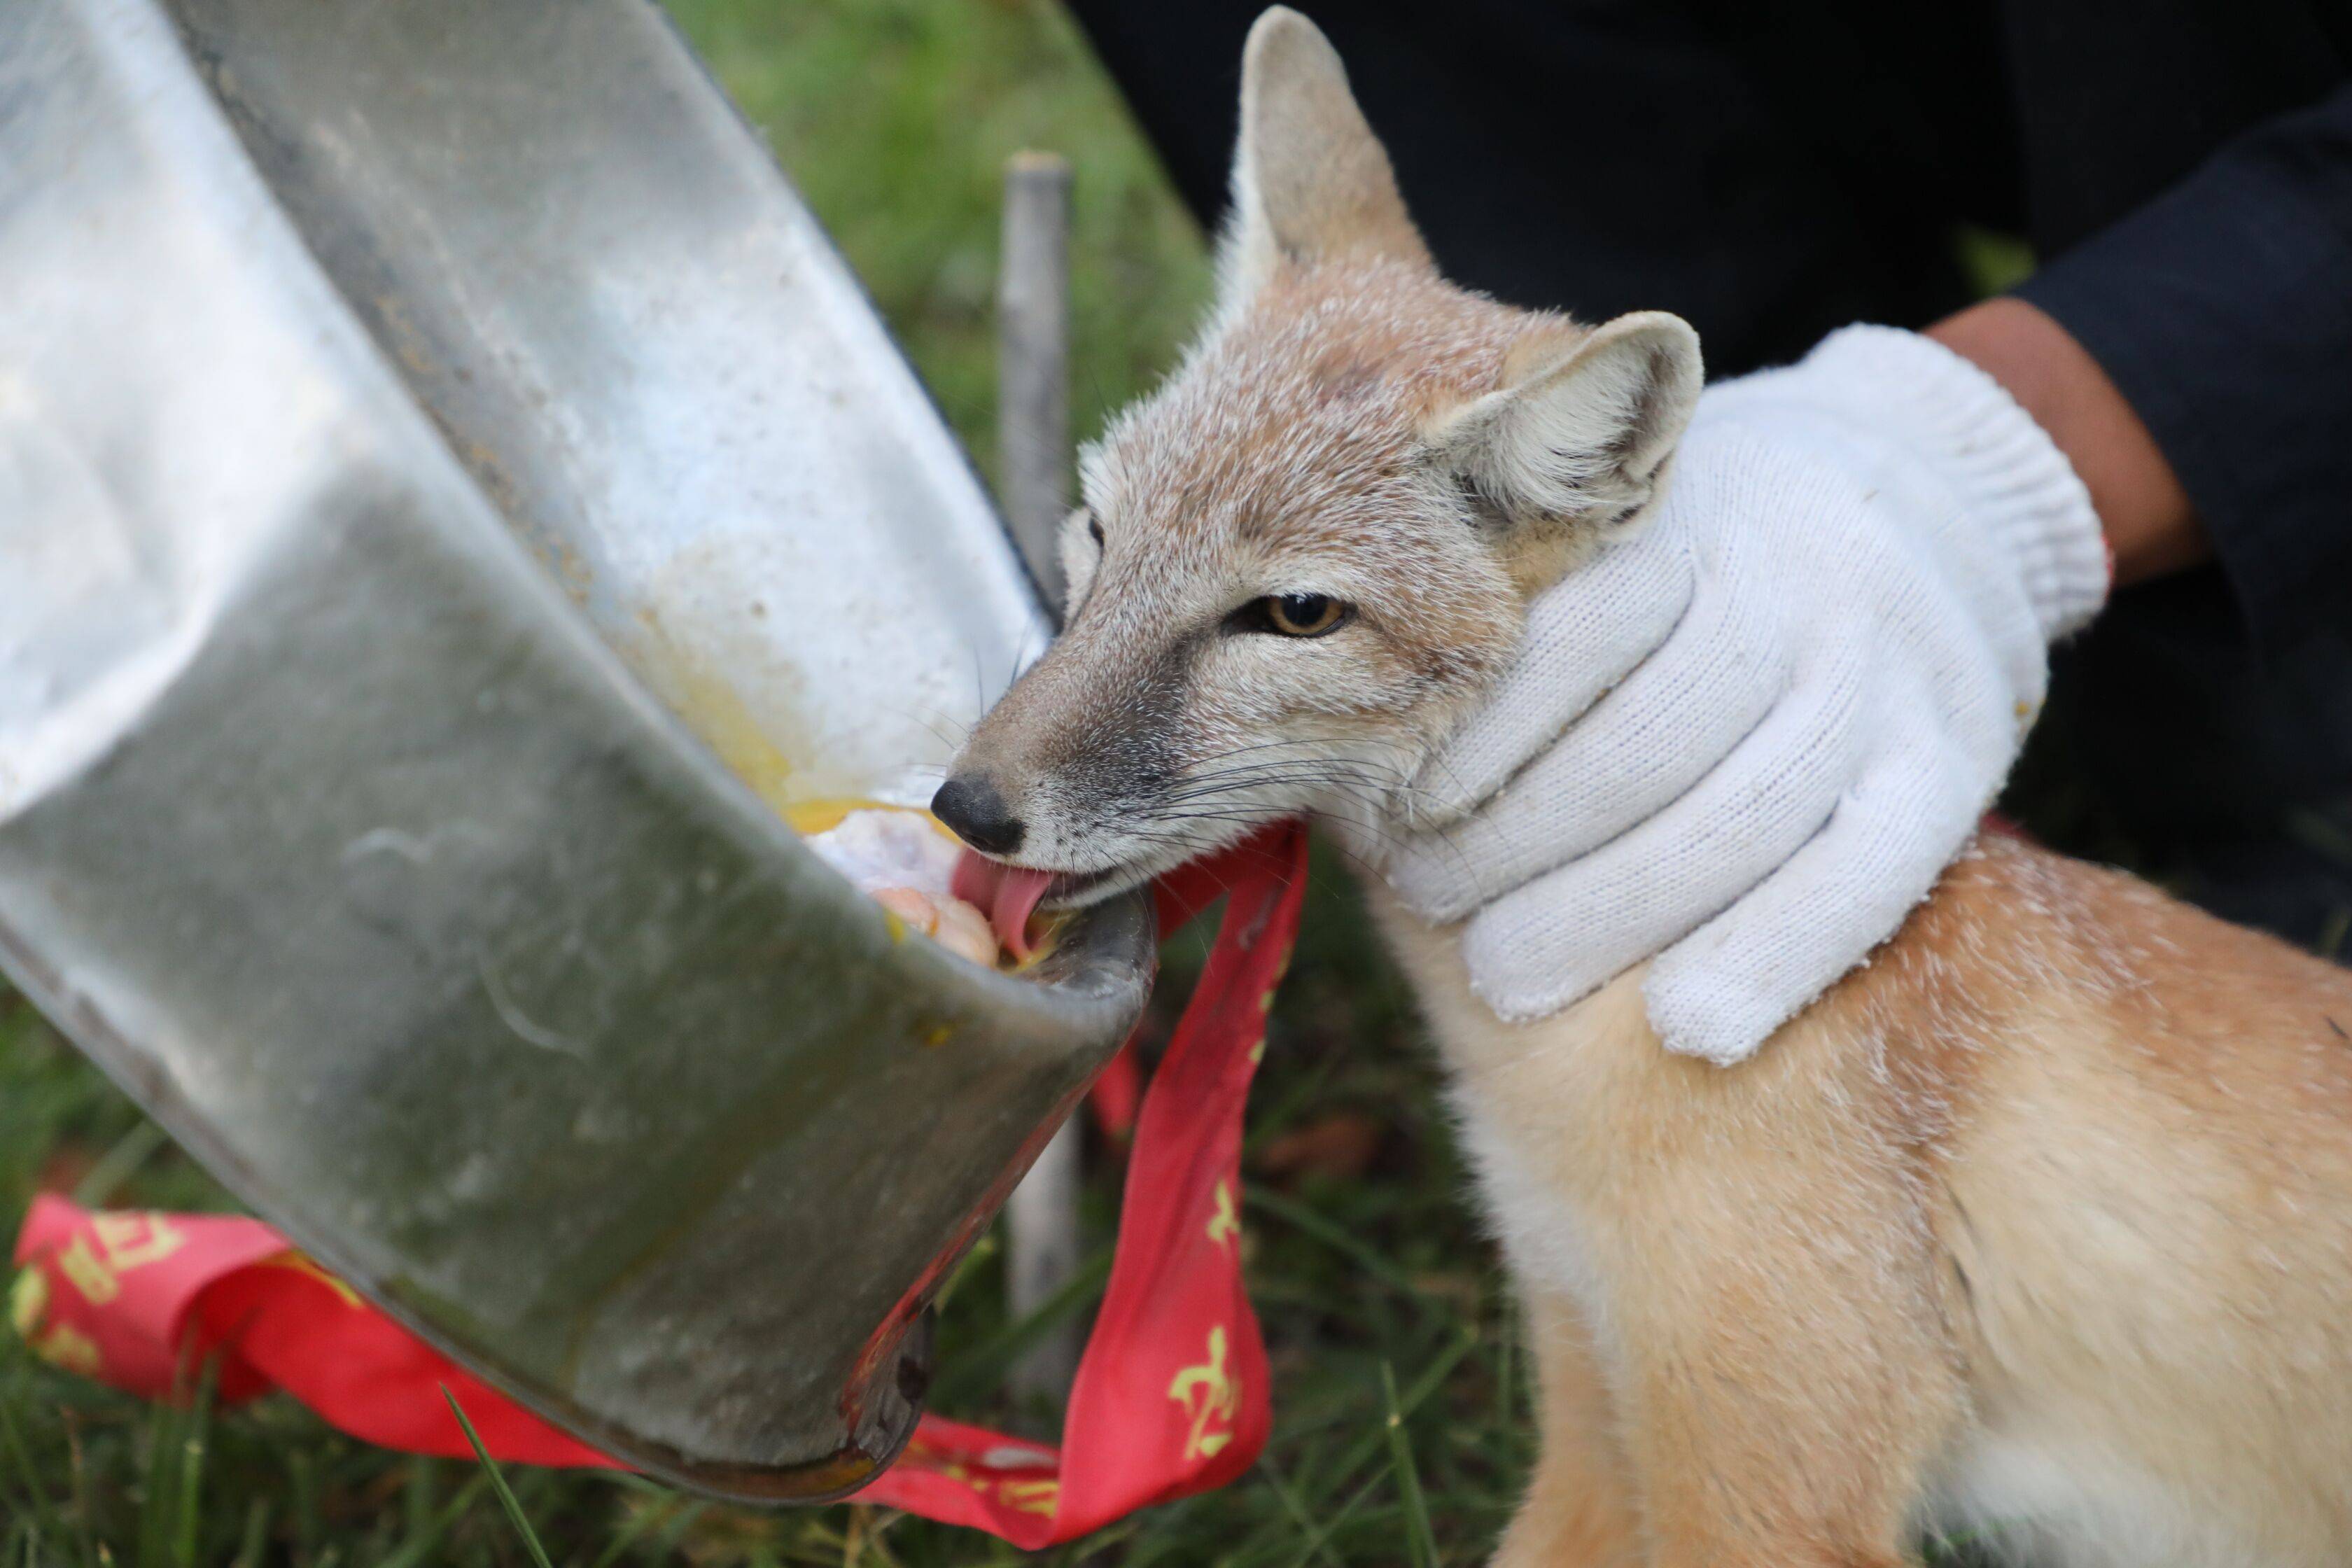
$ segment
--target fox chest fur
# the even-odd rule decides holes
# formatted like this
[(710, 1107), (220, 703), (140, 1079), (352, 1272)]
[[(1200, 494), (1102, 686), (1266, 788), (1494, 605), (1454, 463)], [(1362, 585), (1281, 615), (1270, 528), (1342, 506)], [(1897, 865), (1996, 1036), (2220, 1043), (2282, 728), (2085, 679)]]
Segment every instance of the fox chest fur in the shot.
[[(1891, 1554), (1921, 1528), (1989, 1533), (2038, 1563), (2210, 1564), (2342, 1562), (2352, 1508), (2352, 1047), (2334, 1032), (2352, 1001), (2352, 976), (2116, 877), (1999, 837), (1972, 848), (1897, 938), (1741, 1068), (1726, 1071), (1664, 1053), (1647, 1025), (1636, 971), (1551, 1020), (1506, 1026), (1471, 994), (1454, 941), (1373, 894), (1447, 1060), (1484, 1198), (1546, 1349), (1547, 1410), (1604, 1452), (1580, 1468), (1612, 1479), (1667, 1468), (1721, 1487), (1742, 1462), (1769, 1472), (1790, 1520), (1811, 1519), (1817, 1555), (1786, 1559), (1769, 1531), (1734, 1561), (1853, 1561), (1857, 1541)], [(1540, 1485), (1509, 1551), (1511, 1562), (1632, 1562), (1670, 1519), (1563, 1501), (1551, 1518)], [(1664, 1443), (1624, 1407), (1665, 1399), (1711, 1416), (1636, 1463), (1625, 1442)], [(1588, 1479), (1549, 1496), (1590, 1497)]]

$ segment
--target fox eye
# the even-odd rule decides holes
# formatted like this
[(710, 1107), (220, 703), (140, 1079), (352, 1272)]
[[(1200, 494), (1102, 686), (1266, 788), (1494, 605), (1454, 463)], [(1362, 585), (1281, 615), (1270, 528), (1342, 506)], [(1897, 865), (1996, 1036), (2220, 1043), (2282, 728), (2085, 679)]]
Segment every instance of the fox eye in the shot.
[(1105, 542), (1105, 532), (1098, 519), (1089, 513), (1087, 521), (1087, 531), (1090, 537), (1098, 549), (1103, 548)]
[(1237, 613), (1237, 621), (1245, 629), (1265, 631), (1297, 638), (1319, 637), (1336, 630), (1354, 617), (1354, 607), (1330, 595), (1311, 593), (1269, 595), (1254, 601)]

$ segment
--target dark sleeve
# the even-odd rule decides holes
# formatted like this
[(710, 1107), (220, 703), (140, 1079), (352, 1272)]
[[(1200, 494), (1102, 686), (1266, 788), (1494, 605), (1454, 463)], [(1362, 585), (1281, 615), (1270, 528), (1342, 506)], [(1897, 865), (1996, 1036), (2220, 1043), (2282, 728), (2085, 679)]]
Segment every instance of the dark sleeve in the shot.
[[(1952, 185), (1949, 170), (1912, 178), (1930, 154), (1897, 156), (1916, 137), (1871, 135), (1871, 174), (1854, 178), (1784, 111), (1748, 41), (1708, 26), (1693, 0), (1571, 6), (1516, 0), (1356, 0), (1310, 8), (1345, 60), (1355, 92), (1390, 152), (1406, 200), (1449, 278), (1518, 304), (1564, 307), (1591, 321), (1637, 309), (1675, 310), (1700, 330), (1711, 375), (1797, 358), (1826, 331), (1859, 319), (1917, 325), (1966, 301), (1949, 251), (1950, 214), (1913, 205)], [(1193, 211), (1213, 225), (1223, 205), (1243, 37), (1266, 0), (1073, 0), (1070, 6)], [(1990, 57), (1990, 42), (1974, 50), (1916, 50), (1904, 58)], [(1978, 97), (1999, 104), (1989, 68), (1978, 73)], [(1838, 97), (1851, 105), (1855, 72), (1839, 72)], [(1996, 139), (1971, 133), (1974, 150)]]
[(2270, 121), (2229, 144), (2157, 200), (2059, 257), (2017, 291), (2061, 322), (2097, 359), (2152, 431), (2199, 510), (2252, 637), (2263, 647), (2279, 648), (2322, 622), (2339, 620), (2352, 598), (2352, 87), (2310, 108)]

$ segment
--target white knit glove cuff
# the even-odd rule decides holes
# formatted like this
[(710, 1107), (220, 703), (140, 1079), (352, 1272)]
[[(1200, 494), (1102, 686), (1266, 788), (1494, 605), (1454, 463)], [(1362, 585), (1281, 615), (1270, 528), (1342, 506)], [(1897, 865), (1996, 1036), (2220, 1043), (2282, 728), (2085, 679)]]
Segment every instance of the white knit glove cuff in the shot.
[(2047, 434), (2000, 384), (1979, 367), (1929, 338), (1885, 325), (1852, 325), (1830, 334), (1796, 366), (1748, 378), (1716, 389), (1727, 410), (1750, 395), (1810, 405), (1854, 426), (1891, 435), (1942, 480), (1987, 536), (2007, 547), (2047, 643), (2082, 626), (2106, 598), (2112, 573), (2105, 536), (2084, 485)]

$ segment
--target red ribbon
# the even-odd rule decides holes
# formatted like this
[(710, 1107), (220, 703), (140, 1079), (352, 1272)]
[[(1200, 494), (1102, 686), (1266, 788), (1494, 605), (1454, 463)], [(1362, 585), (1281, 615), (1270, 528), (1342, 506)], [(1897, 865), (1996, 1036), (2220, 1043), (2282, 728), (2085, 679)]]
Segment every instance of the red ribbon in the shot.
[[(1076, 1373), (1059, 1449), (927, 1415), (898, 1463), (857, 1494), (857, 1499), (987, 1531), (1027, 1550), (1076, 1539), (1134, 1510), (1225, 1484), (1252, 1465), (1271, 1429), (1266, 1355), (1240, 1269), (1241, 1139), (1244, 1099), (1264, 1045), (1265, 1018), (1296, 938), (1305, 883), (1306, 830), (1294, 822), (1169, 876), (1156, 889), (1162, 931), (1172, 931), (1223, 896), (1226, 908), (1206, 966), (1133, 1119), (1134, 1132), (1113, 1268), (1095, 1328)], [(526, 1464), (619, 1468), (457, 1367), (258, 1221), (234, 1216), (87, 1212), (58, 1197), (37, 1198), (18, 1237), (11, 1316), (28, 1342), (48, 1360), (145, 1397), (173, 1397), (190, 1366), (212, 1359), (225, 1403), (282, 1388), (348, 1434), (390, 1448), (452, 1458), (472, 1453), (441, 1392), (454, 1394), (493, 1458)], [(1133, 1058), (1125, 1052), (1110, 1092), (1131, 1095)]]

